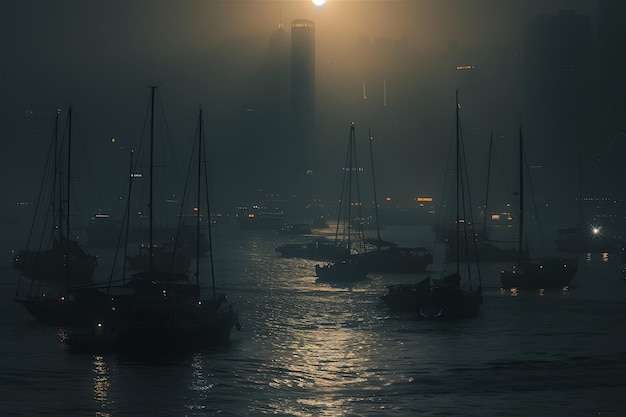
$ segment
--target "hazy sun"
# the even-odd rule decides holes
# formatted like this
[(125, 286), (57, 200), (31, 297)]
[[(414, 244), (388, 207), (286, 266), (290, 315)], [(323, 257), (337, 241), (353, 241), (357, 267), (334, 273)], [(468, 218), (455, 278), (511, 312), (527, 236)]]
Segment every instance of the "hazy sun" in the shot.
[(313, 3), (317, 6), (319, 6), (323, 5), (326, 1), (327, 0), (312, 0)]

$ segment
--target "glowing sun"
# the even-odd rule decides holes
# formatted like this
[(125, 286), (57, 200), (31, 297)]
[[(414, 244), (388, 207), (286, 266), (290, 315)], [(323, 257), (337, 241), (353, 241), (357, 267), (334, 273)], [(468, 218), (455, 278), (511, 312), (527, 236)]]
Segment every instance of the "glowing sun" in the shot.
[(313, 4), (315, 4), (317, 6), (321, 6), (327, 1), (325, 0), (312, 0)]

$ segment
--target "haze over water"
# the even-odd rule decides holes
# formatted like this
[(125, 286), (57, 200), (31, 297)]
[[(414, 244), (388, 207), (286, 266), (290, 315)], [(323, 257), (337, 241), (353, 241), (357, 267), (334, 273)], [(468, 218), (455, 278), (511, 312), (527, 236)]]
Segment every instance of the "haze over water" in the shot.
[[(499, 263), (483, 264), (484, 304), (479, 317), (459, 322), (425, 321), (389, 313), (378, 302), (389, 283), (411, 283), (428, 275), (376, 274), (352, 287), (316, 283), (313, 261), (279, 258), (275, 246), (305, 239), (241, 230), (233, 223), (216, 226), (215, 253), (218, 282), (240, 314), (241, 332), (233, 331), (231, 347), (179, 356), (99, 354), (69, 354), (59, 342), (58, 329), (39, 325), (13, 300), (18, 276), (10, 267), (11, 256), (26, 245), (56, 111), (73, 107), (75, 125), (74, 218), (81, 243), (86, 241), (82, 228), (96, 211), (123, 207), (130, 149), (136, 149), (144, 131), (148, 85), (159, 85), (169, 143), (159, 150), (169, 157), (167, 169), (185, 167), (199, 106), (205, 109), (214, 210), (231, 216), (238, 207), (279, 195), (286, 201), (295, 196), (320, 203), (315, 213), (334, 219), (350, 123), (355, 121), (365, 205), (372, 206), (368, 137), (372, 135), (379, 202), (388, 209), (383, 237), (402, 245), (432, 247), (435, 217), (404, 217), (418, 208), (417, 196), (433, 197), (438, 211), (453, 130), (455, 90), (460, 90), (461, 115), (468, 165), (477, 211), (484, 205), (490, 132), (499, 157), (492, 184), (490, 210), (515, 214), (517, 139), (522, 124), (537, 202), (535, 217), (541, 219), (547, 251), (553, 251), (558, 228), (601, 223), (605, 236), (624, 241), (624, 60), (623, 1), (536, 1), (331, 1), (317, 8), (308, 1), (110, 1), (101, 3), (0, 0), (0, 256), (0, 411), (4, 415), (122, 416), (131, 415), (198, 416), (252, 416), (268, 414), (291, 416), (469, 416), (624, 416), (626, 294), (620, 253), (579, 255), (579, 270), (568, 292), (527, 293), (514, 297), (499, 290)], [(273, 62), (269, 40), (296, 19), (311, 19), (316, 27), (316, 134), (309, 144), (288, 129), (290, 105), (283, 100), (289, 70)], [(530, 41), (526, 24), (539, 16), (573, 18), (583, 29), (568, 27), (569, 37), (550, 36)], [(302, 180), (285, 169), (305, 152), (316, 168), (301, 167), (298, 174), (314, 181), (313, 191), (296, 187)], [(99, 256), (97, 279), (107, 279), (113, 250), (88, 249)], [(534, 48), (558, 40), (556, 49)], [(178, 191), (178, 177), (167, 177)], [(302, 218), (287, 211), (289, 220)], [(536, 74), (557, 74), (554, 79)]]
[[(11, 302), (15, 273), (4, 270), (1, 291), (3, 299), (0, 316), (2, 409), (8, 415), (122, 416), (132, 414), (174, 416), (240, 415), (342, 416), (355, 415), (522, 416), (553, 415), (586, 416), (590, 415), (621, 416), (625, 410), (620, 395), (624, 388), (624, 348), (622, 332), (626, 321), (623, 305), (626, 289), (620, 278), (620, 264), (614, 260), (604, 262), (596, 257), (582, 265), (568, 293), (527, 294), (517, 297), (499, 293), (498, 264), (483, 264), (484, 302), (481, 315), (473, 319), (445, 322), (424, 320), (391, 314), (380, 306), (378, 298), (388, 283), (413, 282), (420, 276), (371, 274), (369, 279), (350, 288), (317, 283), (313, 274), (314, 261), (281, 259), (273, 248), (289, 239), (270, 232), (244, 232), (229, 224), (216, 228), (217, 285), (226, 292), (240, 313), (241, 332), (233, 331), (231, 346), (212, 351), (173, 357), (151, 354), (128, 356), (116, 354), (69, 354), (59, 344), (55, 329), (37, 325), (17, 303)], [(433, 238), (429, 230), (422, 228), (389, 228), (385, 235), (401, 244), (424, 244)]]

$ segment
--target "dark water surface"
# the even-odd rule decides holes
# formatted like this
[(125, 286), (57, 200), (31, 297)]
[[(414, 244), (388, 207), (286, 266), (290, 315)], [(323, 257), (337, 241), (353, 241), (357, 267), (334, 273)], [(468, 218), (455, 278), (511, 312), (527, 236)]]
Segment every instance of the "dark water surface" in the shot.
[[(291, 239), (269, 232), (244, 232), (232, 225), (218, 226), (215, 237), (218, 286), (227, 292), (240, 314), (241, 332), (234, 331), (230, 347), (173, 357), (151, 354), (132, 356), (68, 353), (59, 342), (56, 329), (37, 324), (13, 299), (17, 277), (11, 269), (0, 270), (0, 414), (4, 416), (212, 416), (276, 415), (283, 416), (626, 416), (626, 337), (626, 283), (622, 283), (620, 260), (582, 257), (580, 270), (567, 294), (558, 293), (510, 295), (499, 292), (498, 264), (483, 264), (485, 299), (481, 316), (463, 321), (423, 321), (411, 317), (392, 315), (379, 306), (379, 298), (388, 282), (413, 282), (424, 276), (371, 274), (369, 279), (350, 288), (315, 282), (314, 261), (281, 259), (273, 248)], [(430, 233), (416, 228), (389, 228), (384, 238), (411, 245), (432, 244)], [(103, 253), (97, 274), (107, 277), (109, 253)]]

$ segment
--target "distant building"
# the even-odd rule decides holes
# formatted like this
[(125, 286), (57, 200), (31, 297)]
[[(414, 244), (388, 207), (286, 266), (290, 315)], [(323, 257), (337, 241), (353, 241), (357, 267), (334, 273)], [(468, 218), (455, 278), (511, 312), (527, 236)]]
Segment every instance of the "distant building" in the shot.
[(624, 22), (626, 15), (626, 2), (622, 0), (601, 0), (599, 4), (598, 39), (598, 53), (600, 84), (599, 90), (601, 95), (599, 99), (602, 105), (600, 110), (604, 113), (608, 110), (626, 110), (626, 79), (624, 75), (624, 65), (626, 65), (626, 26)]
[(291, 94), (292, 126), (300, 137), (312, 139), (314, 133), (315, 117), (315, 91), (316, 85), (315, 80), (316, 76), (315, 67), (315, 25), (313, 21), (304, 19), (292, 21), (291, 28)]
[[(626, 65), (626, 26), (624, 22), (626, 15), (626, 0), (602, 0), (597, 3), (599, 11), (597, 57), (598, 78), (596, 104), (597, 102), (595, 151), (590, 152), (597, 158), (596, 168), (603, 171), (599, 175), (606, 185), (621, 184), (624, 177), (623, 170), (624, 160), (623, 156), (626, 152), (626, 78), (623, 73)], [(620, 195), (626, 198), (626, 191), (621, 186)]]
[(539, 15), (526, 22), (524, 35), (525, 113), (522, 118), (528, 160), (545, 167), (542, 171), (542, 177), (535, 180), (558, 185), (559, 196), (552, 193), (550, 201), (569, 201), (578, 194), (578, 173), (577, 164), (578, 156), (589, 142), (593, 133), (593, 78), (591, 20), (590, 16), (578, 14), (573, 11), (567, 10), (554, 15)]
[(577, 145), (590, 134), (590, 113), (592, 109), (592, 54), (591, 17), (566, 10), (554, 15), (538, 15), (526, 23), (524, 40), (526, 107), (527, 119), (534, 125), (533, 130), (543, 132), (555, 142)]
[(312, 151), (315, 138), (316, 104), (316, 71), (315, 48), (315, 25), (313, 21), (304, 19), (298, 19), (291, 22), (291, 149), (295, 149), (295, 153), (291, 151), (287, 157), (292, 166), (290, 177), (295, 181), (295, 188), (301, 196), (312, 192), (312, 178), (315, 171), (312, 165), (316, 162)]

